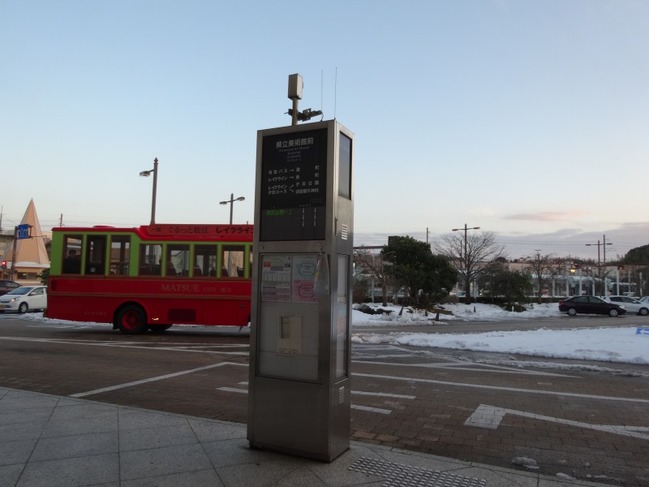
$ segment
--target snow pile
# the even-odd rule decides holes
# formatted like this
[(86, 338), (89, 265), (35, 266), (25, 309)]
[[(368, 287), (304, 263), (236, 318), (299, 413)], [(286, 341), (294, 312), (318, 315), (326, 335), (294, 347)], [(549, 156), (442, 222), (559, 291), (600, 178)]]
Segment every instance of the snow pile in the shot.
[[(440, 322), (434, 321), (435, 316), (417, 311), (409, 313), (404, 309), (402, 315), (398, 316), (401, 307), (388, 307), (392, 314), (370, 315), (353, 310), (352, 341), (358, 343), (387, 344), (469, 350), (476, 351), (509, 353), (550, 358), (574, 359), (637, 364), (649, 364), (649, 335), (637, 334), (638, 326), (649, 326), (645, 317), (630, 322), (625, 318), (620, 319), (620, 326), (599, 328), (553, 329), (544, 328), (527, 331), (498, 331), (482, 333), (411, 333), (403, 332), (386, 334), (354, 331), (355, 327), (383, 326), (387, 325), (412, 324), (448, 325), (455, 320), (482, 321), (536, 319), (561, 316), (556, 304), (535, 305), (527, 311), (519, 313), (505, 311), (495, 306), (482, 304), (468, 305), (445, 305), (446, 310), (453, 310), (454, 316), (440, 315)], [(646, 323), (636, 325), (641, 320)]]
[[(498, 321), (556, 317), (562, 316), (556, 303), (530, 304), (524, 312), (512, 312), (493, 305), (475, 303), (470, 305), (462, 304), (446, 304), (440, 307), (439, 320), (443, 322), (459, 320), (464, 321)], [(421, 324), (425, 322), (434, 320), (438, 314), (434, 312), (427, 312), (410, 308), (391, 305), (384, 307), (378, 304), (367, 305), (374, 310), (383, 310), (390, 313), (372, 314), (364, 313), (358, 310), (359, 305), (355, 305), (352, 314), (353, 325), (368, 325), (416, 323)]]

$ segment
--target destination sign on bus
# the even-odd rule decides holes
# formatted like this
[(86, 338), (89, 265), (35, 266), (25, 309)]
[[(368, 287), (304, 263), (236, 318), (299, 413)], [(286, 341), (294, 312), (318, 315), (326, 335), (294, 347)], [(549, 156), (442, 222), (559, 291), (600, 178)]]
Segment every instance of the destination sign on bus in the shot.
[(207, 224), (156, 224), (144, 227), (148, 235), (154, 236), (162, 238), (179, 236), (188, 237), (193, 235), (202, 237), (219, 236), (236, 236), (253, 235), (253, 225)]

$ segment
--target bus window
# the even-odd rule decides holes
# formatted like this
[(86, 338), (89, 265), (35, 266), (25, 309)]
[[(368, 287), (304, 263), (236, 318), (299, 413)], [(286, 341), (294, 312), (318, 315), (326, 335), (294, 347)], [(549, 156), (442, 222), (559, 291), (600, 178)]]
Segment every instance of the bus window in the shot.
[(216, 276), (217, 254), (217, 245), (196, 245), (194, 248), (194, 263), (193, 268), (194, 276)]
[(176, 275), (185, 276), (189, 276), (189, 245), (177, 245), (179, 244), (171, 245), (167, 245), (167, 251), (166, 260), (167, 264), (166, 275), (171, 276)]
[(106, 239), (108, 238), (104, 235), (89, 235), (86, 240), (86, 250), (85, 254), (86, 264), (86, 274), (105, 274)]
[(140, 245), (139, 260), (139, 275), (148, 275), (161, 276), (161, 268), (160, 264), (162, 256), (162, 245), (158, 244), (144, 244)]
[(81, 274), (81, 256), (82, 238), (75, 236), (69, 236), (65, 235), (63, 239), (63, 257), (62, 273), (67, 274)]
[(119, 235), (112, 235), (111, 240), (110, 267), (110, 275), (128, 275), (130, 255), (130, 236)]
[(223, 256), (222, 263), (223, 267), (221, 273), (223, 277), (244, 277), (244, 265), (245, 247), (241, 246), (229, 246), (223, 245)]

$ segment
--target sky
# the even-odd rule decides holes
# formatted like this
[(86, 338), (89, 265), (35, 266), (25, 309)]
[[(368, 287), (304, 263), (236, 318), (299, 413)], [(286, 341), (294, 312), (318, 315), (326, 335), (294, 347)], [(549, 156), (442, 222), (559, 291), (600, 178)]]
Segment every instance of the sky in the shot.
[(649, 242), (645, 171), (649, 150), (649, 28), (649, 2), (642, 0), (465, 0), (355, 1), (303, 2), (294, 1), (134, 0), (0, 0), (0, 150), (2, 226), (7, 230), (18, 224), (32, 198), (44, 231), (58, 224), (136, 226), (150, 221), (152, 179), (137, 176), (159, 158), (156, 221), (170, 223), (228, 223), (229, 207), (218, 202), (243, 196), (233, 207), (234, 223), (254, 222), (256, 132), (289, 124), (288, 75), (299, 72), (305, 81), (300, 109), (323, 110), (323, 120), (336, 119), (354, 133), (354, 245), (385, 245), (388, 235), (409, 235), (429, 242), (466, 224), (494, 234), (513, 259), (538, 252), (597, 259), (597, 242), (608, 241), (607, 255), (614, 257)]
[[(475, 322), (517, 320), (532, 320), (561, 316), (557, 304), (537, 305), (521, 313), (511, 313), (493, 305), (476, 303), (469, 306), (462, 304), (444, 304), (453, 315), (442, 315), (439, 322), (431, 321), (432, 317), (425, 317), (420, 313), (398, 315), (399, 308), (385, 307), (394, 311), (391, 315), (369, 315), (354, 309), (352, 319), (354, 326), (392, 326), (400, 324), (409, 325), (426, 321), (429, 325), (448, 329), (435, 333), (398, 332), (392, 333), (353, 332), (352, 340), (356, 343), (377, 343), (400, 345), (518, 354), (542, 358), (587, 360), (616, 363), (649, 364), (649, 322), (632, 315), (620, 317), (620, 326), (609, 327), (575, 328), (546, 328), (540, 323), (539, 329), (519, 331), (497, 331), (482, 333), (454, 333), (452, 324), (461, 321)], [(550, 363), (548, 367), (575, 367), (584, 368), (583, 364), (564, 364)], [(513, 366), (515, 361), (510, 357), (507, 361)], [(544, 366), (542, 360), (534, 366)]]

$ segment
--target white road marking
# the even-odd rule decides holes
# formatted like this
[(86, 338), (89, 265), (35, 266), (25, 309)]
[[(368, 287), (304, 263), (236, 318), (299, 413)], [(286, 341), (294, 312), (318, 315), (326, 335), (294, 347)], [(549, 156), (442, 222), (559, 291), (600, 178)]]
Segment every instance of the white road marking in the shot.
[(474, 412), (464, 423), (465, 426), (472, 426), (491, 429), (497, 429), (500, 423), (506, 414), (506, 410), (503, 408), (497, 408), (481, 404)]
[(358, 405), (353, 405), (349, 406), (353, 409), (382, 414), (387, 415), (391, 414), (391, 410), (373, 407), (362, 406)]
[(542, 415), (481, 404), (465, 422), (464, 425), (492, 429), (497, 429), (505, 415), (508, 414), (545, 421), (577, 427), (610, 433), (642, 439), (649, 440), (649, 434), (641, 433), (644, 431), (649, 432), (649, 428), (645, 427), (614, 425), (603, 425), (593, 424)]
[(495, 370), (503, 374), (528, 375), (572, 378), (580, 378), (576, 376), (563, 374), (525, 370), (519, 368), (485, 364), (477, 364), (473, 362), (429, 363), (418, 363), (414, 364), (353, 360), (354, 364), (382, 365), (393, 367), (420, 368), (450, 370), (466, 371), (485, 372), (490, 373)]
[(398, 398), (403, 399), (415, 399), (417, 396), (410, 395), (406, 395), (387, 393), (370, 392), (356, 391), (351, 391), (351, 394), (358, 395), (370, 396), (381, 397)]
[[(392, 410), (374, 407), (364, 406), (351, 404), (350, 408), (367, 412), (371, 412), (381, 414), (388, 415), (392, 413)], [(360, 395), (364, 395), (381, 396), (403, 398), (410, 399), (414, 399), (416, 396), (409, 396), (393, 394), (367, 393), (359, 392), (352, 391), (352, 394)], [(250, 392), (246, 389), (237, 388), (229, 387), (220, 387), (216, 389), (223, 392), (229, 392), (236, 393), (247, 394)]]
[(242, 366), (248, 367), (248, 364), (233, 363), (227, 362), (220, 363), (179, 372), (164, 375), (117, 385), (85, 392), (70, 395), (70, 397), (79, 398), (97, 394), (105, 392), (109, 392), (121, 389), (176, 377), (214, 368), (225, 366), (227, 365)]
[(219, 387), (221, 388), (217, 388), (217, 390), (225, 392), (233, 392), (237, 393), (248, 394), (248, 390), (246, 389), (235, 388), (229, 387)]
[(12, 337), (0, 337), (0, 340), (33, 342), (42, 343), (57, 344), (120, 348), (139, 349), (150, 351), (172, 351), (198, 353), (245, 356), (249, 355), (249, 351), (230, 351), (216, 350), (222, 348), (232, 349), (244, 348), (248, 348), (248, 345), (230, 344), (232, 345), (217, 345), (211, 346), (212, 350), (203, 350), (207, 345), (198, 345), (192, 349), (185, 345), (173, 346), (144, 346), (137, 342), (92, 341), (80, 340), (54, 339)]
[(497, 391), (518, 392), (522, 393), (564, 397), (571, 397), (583, 399), (593, 399), (610, 401), (633, 402), (645, 404), (649, 404), (649, 399), (616, 397), (574, 393), (554, 391), (528, 389), (488, 385), (473, 384), (467, 383), (416, 378), (360, 373), (354, 373), (353, 376), (397, 381), (402, 382), (431, 384), (453, 386), (464, 388), (485, 389), (493, 391)]

